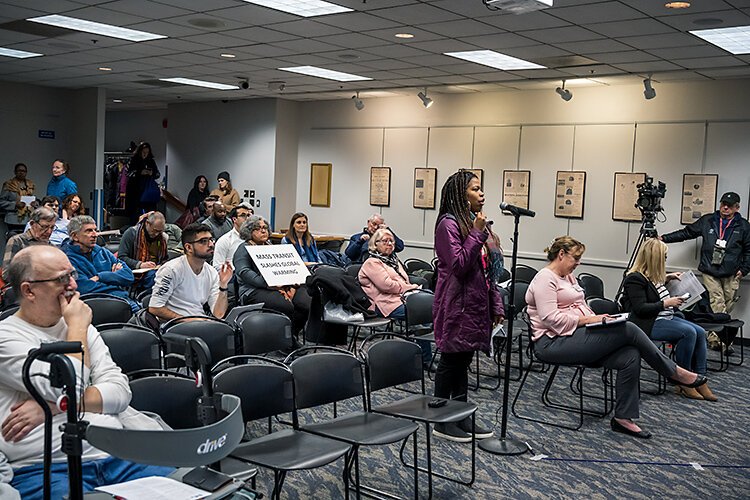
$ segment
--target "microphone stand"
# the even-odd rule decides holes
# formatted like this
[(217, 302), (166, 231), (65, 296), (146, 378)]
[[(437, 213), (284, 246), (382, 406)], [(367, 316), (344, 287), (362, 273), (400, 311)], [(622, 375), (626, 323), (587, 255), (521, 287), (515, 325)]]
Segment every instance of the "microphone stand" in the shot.
[(505, 354), (505, 373), (503, 387), (501, 433), (499, 438), (490, 438), (479, 441), (479, 448), (490, 453), (501, 455), (519, 455), (528, 451), (528, 447), (525, 443), (515, 439), (507, 437), (508, 406), (511, 362), (511, 354), (514, 318), (516, 313), (514, 304), (518, 245), (518, 230), (521, 214), (517, 211), (510, 209), (514, 219), (513, 247), (511, 264), (512, 276), (510, 288), (508, 310), (508, 323)]

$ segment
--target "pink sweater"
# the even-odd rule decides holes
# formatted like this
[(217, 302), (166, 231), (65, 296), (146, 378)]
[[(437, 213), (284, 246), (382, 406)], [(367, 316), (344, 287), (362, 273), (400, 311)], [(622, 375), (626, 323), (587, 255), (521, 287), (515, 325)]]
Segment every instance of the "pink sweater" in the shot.
[(372, 303), (372, 310), (376, 306), (382, 315), (386, 317), (402, 304), (401, 296), (404, 292), (418, 288), (418, 286), (410, 283), (403, 278), (408, 274), (399, 262), (400, 273), (396, 273), (394, 269), (376, 258), (368, 258), (363, 264), (358, 275), (361, 287)]
[(529, 286), (525, 298), (528, 305), (527, 310), (530, 318), (532, 329), (532, 339), (536, 341), (544, 335), (551, 337), (572, 335), (578, 325), (578, 317), (594, 315), (593, 311), (587, 306), (583, 290), (572, 275), (562, 277), (545, 267), (534, 278)]

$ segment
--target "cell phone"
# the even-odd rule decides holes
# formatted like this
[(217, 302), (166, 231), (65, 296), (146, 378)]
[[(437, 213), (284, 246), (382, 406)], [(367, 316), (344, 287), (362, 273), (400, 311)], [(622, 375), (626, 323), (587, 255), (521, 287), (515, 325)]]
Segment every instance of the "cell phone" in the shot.
[(691, 294), (688, 292), (678, 297), (680, 298), (684, 300), (685, 300), (691, 297)]
[(428, 402), (428, 407), (433, 408), (438, 408), (442, 407), (446, 405), (448, 401), (444, 399), (434, 399)]

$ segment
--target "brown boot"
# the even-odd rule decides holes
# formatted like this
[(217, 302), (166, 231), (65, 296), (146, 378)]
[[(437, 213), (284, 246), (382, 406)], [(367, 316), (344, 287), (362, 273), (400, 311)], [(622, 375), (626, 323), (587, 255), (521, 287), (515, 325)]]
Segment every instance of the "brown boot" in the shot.
[(704, 384), (697, 388), (697, 392), (701, 395), (704, 400), (714, 402), (718, 401), (718, 397), (715, 396), (707, 385), (708, 384)]
[(690, 399), (700, 400), (704, 399), (702, 395), (695, 388), (691, 388), (677, 385), (676, 388), (676, 393), (681, 395)]

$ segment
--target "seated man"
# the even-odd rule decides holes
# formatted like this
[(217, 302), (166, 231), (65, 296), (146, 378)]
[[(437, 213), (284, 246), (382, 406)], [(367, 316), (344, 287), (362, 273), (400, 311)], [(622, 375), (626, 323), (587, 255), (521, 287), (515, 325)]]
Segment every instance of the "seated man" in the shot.
[(164, 233), (167, 237), (167, 244), (168, 260), (174, 259), (184, 254), (183, 253), (181, 241), (182, 229), (178, 225), (170, 223), (166, 223)]
[(369, 218), (366, 226), (362, 231), (351, 236), (349, 243), (345, 250), (346, 256), (350, 259), (352, 263), (363, 263), (369, 257), (368, 246), (368, 241), (373, 234), (379, 229), (389, 229), (394, 238), (395, 242), (394, 253), (401, 252), (404, 248), (404, 242), (397, 236), (393, 230), (386, 225), (383, 216), (376, 213)]
[(215, 240), (217, 240), (230, 231), (233, 226), (231, 220), (227, 216), (227, 210), (223, 203), (216, 201), (213, 205), (212, 215), (204, 220), (202, 223), (208, 226)]
[[(69, 221), (58, 216), (55, 222), (53, 230), (49, 238), (49, 243), (55, 246), (60, 246), (64, 240), (68, 237), (67, 229), (67, 225)], [(41, 206), (48, 208), (53, 211), (57, 215), (59, 212), (59, 207), (60, 203), (57, 197), (53, 196), (45, 196), (41, 201)], [(30, 227), (30, 222), (25, 225), (24, 231), (28, 231)]]
[(218, 196), (212, 195), (207, 195), (204, 199), (199, 205), (199, 209), (201, 218), (198, 222), (203, 222), (213, 214), (213, 206), (215, 202), (219, 200)]
[(160, 267), (156, 274), (156, 279), (149, 305), (149, 312), (155, 315), (161, 322), (184, 316), (205, 315), (203, 304), (207, 303), (214, 317), (223, 318), (227, 310), (227, 287), (232, 275), (232, 267), (226, 263), (218, 271), (207, 263), (212, 260), (214, 251), (214, 239), (208, 227), (204, 224), (194, 223), (183, 228), (182, 241), (185, 255), (169, 261)]
[(118, 257), (133, 270), (138, 269), (152, 269), (138, 279), (138, 285), (141, 290), (153, 287), (155, 272), (155, 268), (168, 260), (168, 241), (165, 231), (166, 222), (164, 216), (161, 212), (155, 211), (144, 215), (136, 225), (129, 228), (122, 235), (118, 252)]
[(236, 249), (243, 241), (239, 234), (240, 227), (246, 221), (248, 217), (254, 214), (253, 210), (247, 203), (242, 203), (231, 210), (228, 217), (232, 220), (233, 228), (222, 236), (216, 241), (213, 260), (213, 267), (219, 270), (222, 264), (226, 262), (232, 264), (233, 257)]
[[(86, 354), (70, 354), (77, 377), (83, 384), (80, 388), (83, 419), (93, 424), (107, 427), (157, 430), (161, 427), (153, 420), (129, 407), (131, 395), (127, 378), (113, 362), (106, 346), (91, 323), (93, 313), (80, 298), (75, 280), (76, 271), (63, 253), (55, 247), (38, 245), (21, 250), (14, 258), (8, 270), (9, 280), (20, 302), (19, 312), (0, 323), (0, 408), (1, 425), (0, 454), (6, 456), (14, 470), (12, 484), (24, 499), (41, 499), (42, 495), (44, 418), (41, 408), (28, 394), (22, 382), (22, 368), (29, 350), (47, 342), (60, 341), (80, 341)], [(170, 474), (172, 468), (141, 465), (112, 457), (83, 441), (82, 466), (84, 491), (100, 486), (149, 476)], [(47, 377), (34, 377), (34, 383), (55, 415), (52, 426), (51, 498), (61, 498), (68, 493), (67, 457), (61, 450), (61, 436), (60, 425), (66, 421), (66, 415), (57, 410), (56, 402), (63, 390), (51, 387)], [(46, 375), (49, 371), (49, 363), (37, 361), (31, 366), (31, 373)]]
[(107, 249), (96, 244), (97, 236), (96, 223), (92, 217), (83, 215), (72, 218), (68, 225), (69, 238), (64, 241), (61, 248), (77, 271), (77, 286), (81, 294), (98, 293), (106, 293), (128, 300), (134, 312), (139, 309), (139, 304), (129, 299), (129, 288), (134, 282), (134, 276), (131, 270), (123, 261), (119, 260)]
[(57, 217), (53, 211), (45, 207), (40, 207), (32, 212), (29, 224), (29, 229), (25, 232), (11, 237), (7, 242), (3, 262), (3, 275), (5, 279), (5, 272), (15, 254), (24, 248), (34, 245), (49, 245), (49, 239), (54, 228)]

